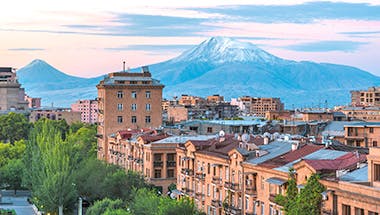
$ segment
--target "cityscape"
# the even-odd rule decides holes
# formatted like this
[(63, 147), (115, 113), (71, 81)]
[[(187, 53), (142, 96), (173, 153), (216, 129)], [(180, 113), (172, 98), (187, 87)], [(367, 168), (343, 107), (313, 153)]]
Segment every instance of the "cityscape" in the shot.
[[(44, 38), (62, 34), (62, 44), (66, 45), (69, 36), (82, 41), (102, 44), (97, 37), (105, 37), (114, 47), (91, 49), (98, 59), (90, 59), (81, 43), (71, 64), (62, 58), (72, 51), (65, 50), (59, 55), (53, 50), (55, 46), (21, 48), (8, 46), (0, 63), (0, 214), (19, 215), (53, 214), (126, 215), (173, 215), (177, 214), (240, 215), (378, 215), (380, 211), (380, 75), (377, 61), (380, 30), (380, 4), (376, 2), (335, 1), (331, 2), (302, 1), (298, 2), (232, 1), (211, 2), (175, 3), (170, 6), (144, 2), (129, 5), (115, 1), (113, 7), (95, 1), (92, 10), (81, 11), (82, 3), (71, 14), (66, 10), (74, 5), (69, 1), (67, 6), (52, 6), (57, 14), (65, 14), (79, 24), (68, 24), (64, 18), (61, 26), (52, 29), (35, 18), (30, 23), (30, 28), (4, 19), (5, 28), (0, 30), (7, 34), (40, 36)], [(120, 46), (113, 37), (130, 40), (125, 46)], [(117, 14), (106, 20), (105, 11), (112, 11)], [(19, 59), (13, 59), (11, 52), (20, 52)], [(84, 73), (64, 73), (74, 68)], [(90, 15), (88, 19), (77, 15), (86, 12)], [(31, 63), (19, 68), (20, 60)], [(135, 31), (124, 30), (124, 26), (135, 27)], [(41, 13), (41, 19), (48, 21), (45, 13)], [(147, 37), (156, 44), (146, 44)], [(84, 75), (86, 68), (94, 71)], [(39, 31), (34, 27), (45, 27)], [(19, 45), (31, 45), (23, 42)]]

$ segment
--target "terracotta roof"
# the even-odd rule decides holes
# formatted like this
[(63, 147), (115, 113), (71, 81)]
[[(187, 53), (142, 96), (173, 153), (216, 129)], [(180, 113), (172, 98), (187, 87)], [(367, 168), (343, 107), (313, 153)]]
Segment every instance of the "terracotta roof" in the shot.
[(156, 131), (146, 128), (142, 128), (144, 129), (131, 129), (121, 130), (116, 133), (120, 134), (121, 138), (124, 139), (128, 139), (132, 138), (132, 136), (137, 134), (149, 132), (149, 133), (153, 133)]
[(281, 155), (266, 161), (259, 165), (261, 165), (270, 168), (274, 168), (282, 166), (294, 161), (302, 158), (310, 154), (323, 148), (323, 146), (319, 145), (305, 144), (307, 145), (302, 145), (299, 147), (301, 148), (294, 151), (291, 151), (283, 155)]
[(163, 134), (145, 134), (141, 136), (142, 140), (143, 138), (144, 144), (148, 144), (152, 142), (153, 142), (169, 137), (169, 135), (165, 133)]
[(312, 160), (304, 160), (304, 161), (318, 171), (325, 170), (340, 170), (355, 167), (358, 162), (364, 162), (366, 159), (366, 155), (355, 153), (357, 152), (350, 152), (336, 159)]
[(199, 150), (198, 153), (206, 154), (210, 155), (224, 158), (228, 158), (228, 152), (235, 148), (237, 148), (239, 145), (240, 141), (236, 139), (232, 136), (225, 136), (225, 139), (222, 141), (219, 140), (221, 139), (216, 138), (206, 141), (209, 143), (204, 143), (202, 144), (207, 144), (209, 147)]

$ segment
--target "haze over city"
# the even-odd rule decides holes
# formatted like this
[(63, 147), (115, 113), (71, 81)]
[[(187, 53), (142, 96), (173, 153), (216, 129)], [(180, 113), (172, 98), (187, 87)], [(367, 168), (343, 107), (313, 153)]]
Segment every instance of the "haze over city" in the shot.
[(318, 62), (326, 62), (354, 66), (380, 76), (380, 68), (377, 61), (380, 57), (380, 1), (274, 1), (260, 1), (193, 1), (189, 2), (177, 1), (141, 1), (132, 3), (124, 1), (65, 1), (52, 3), (48, 1), (8, 1), (0, 15), (0, 41), (1, 65), (11, 65), (19, 69), (35, 59), (43, 59), (68, 74), (84, 77), (93, 77), (122, 69), (122, 61), (126, 61), (128, 67), (136, 67), (163, 61), (171, 58), (212, 36), (226, 36), (253, 43), (265, 50), (279, 57), (292, 60), (308, 60)]

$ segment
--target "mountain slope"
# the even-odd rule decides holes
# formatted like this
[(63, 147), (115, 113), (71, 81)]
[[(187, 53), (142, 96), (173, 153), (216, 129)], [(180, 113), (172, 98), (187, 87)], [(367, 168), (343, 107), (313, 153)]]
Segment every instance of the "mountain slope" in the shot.
[(54, 102), (54, 106), (63, 106), (68, 107), (72, 103), (79, 99), (92, 98), (92, 99), (96, 97), (96, 85), (103, 77), (91, 78), (82, 78), (68, 75), (58, 70), (42, 60), (37, 59), (17, 71), (17, 75), (20, 82), (28, 95), (34, 97), (41, 97), (43, 105), (50, 105)]
[[(288, 107), (294, 106), (298, 107), (314, 105), (328, 101), (328, 105), (336, 105), (347, 104), (350, 99), (350, 90), (361, 89), (380, 85), (380, 77), (353, 67), (341, 65), (304, 61), (300, 62), (282, 59), (267, 52), (250, 43), (237, 41), (233, 39), (222, 37), (212, 37), (175, 58), (149, 66), (154, 78), (158, 79), (165, 85), (164, 92), (164, 97), (169, 98), (174, 95), (189, 94), (204, 96), (215, 94), (223, 94), (227, 99), (247, 95), (259, 97), (263, 96), (280, 97)], [(29, 95), (42, 97), (45, 105), (53, 102), (58, 105), (68, 106), (77, 99), (96, 98), (96, 85), (102, 77), (87, 79), (65, 75), (39, 59), (18, 71), (19, 79)], [(139, 71), (137, 68), (131, 71)]]

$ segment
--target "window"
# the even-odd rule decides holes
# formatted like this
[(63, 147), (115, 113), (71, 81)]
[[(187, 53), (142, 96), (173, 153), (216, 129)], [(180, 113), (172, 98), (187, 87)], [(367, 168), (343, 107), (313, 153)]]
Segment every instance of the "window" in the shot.
[(212, 133), (213, 132), (212, 129), (213, 131), (212, 127), (207, 127), (207, 133)]
[(229, 180), (229, 167), (225, 167), (225, 179), (228, 180)]
[(132, 116), (131, 119), (132, 124), (133, 123), (137, 123), (137, 119), (136, 116)]
[(151, 98), (151, 91), (146, 91), (146, 92), (145, 95), (146, 93), (146, 98)]
[(207, 184), (207, 196), (210, 196), (210, 184)]
[(123, 98), (123, 92), (122, 91), (118, 91), (117, 94), (117, 98)]
[(261, 215), (264, 215), (265, 207), (265, 206), (264, 202), (261, 202)]
[(167, 172), (167, 178), (174, 178), (174, 169), (168, 169)]
[(342, 215), (351, 215), (351, 209), (349, 205), (342, 204)]
[(175, 161), (175, 154), (173, 153), (169, 153), (171, 154), (167, 154), (167, 161)]
[(355, 215), (364, 215), (364, 209), (360, 208), (356, 208), (355, 206)]
[(146, 104), (146, 110), (149, 111), (151, 110), (151, 104)]
[(137, 92), (136, 91), (132, 91), (131, 96), (132, 98), (136, 99), (137, 97)]
[(210, 163), (208, 163), (207, 169), (207, 173), (210, 174)]
[(157, 178), (161, 178), (161, 169), (155, 169), (154, 173), (154, 177)]
[(377, 145), (377, 141), (373, 141), (373, 145), (372, 143), (373, 147), (377, 147), (378, 143)]
[(137, 84), (139, 82), (135, 81), (130, 81), (130, 84)]
[(137, 109), (137, 104), (131, 104), (131, 107), (132, 111), (136, 111)]
[(124, 110), (123, 109), (123, 104), (117, 104), (117, 109), (120, 111)]
[(374, 133), (374, 128), (372, 127), (369, 128), (369, 133)]
[(145, 118), (145, 122), (146, 124), (150, 124), (151, 122), (151, 117), (150, 116), (146, 116)]
[(376, 181), (380, 181), (380, 164), (374, 164), (373, 168), (374, 170), (374, 180)]
[(376, 212), (368, 211), (368, 215), (380, 215)]
[(117, 122), (119, 123), (123, 123), (123, 117), (121, 116), (117, 116)]
[(249, 210), (249, 197), (245, 197), (245, 210)]

